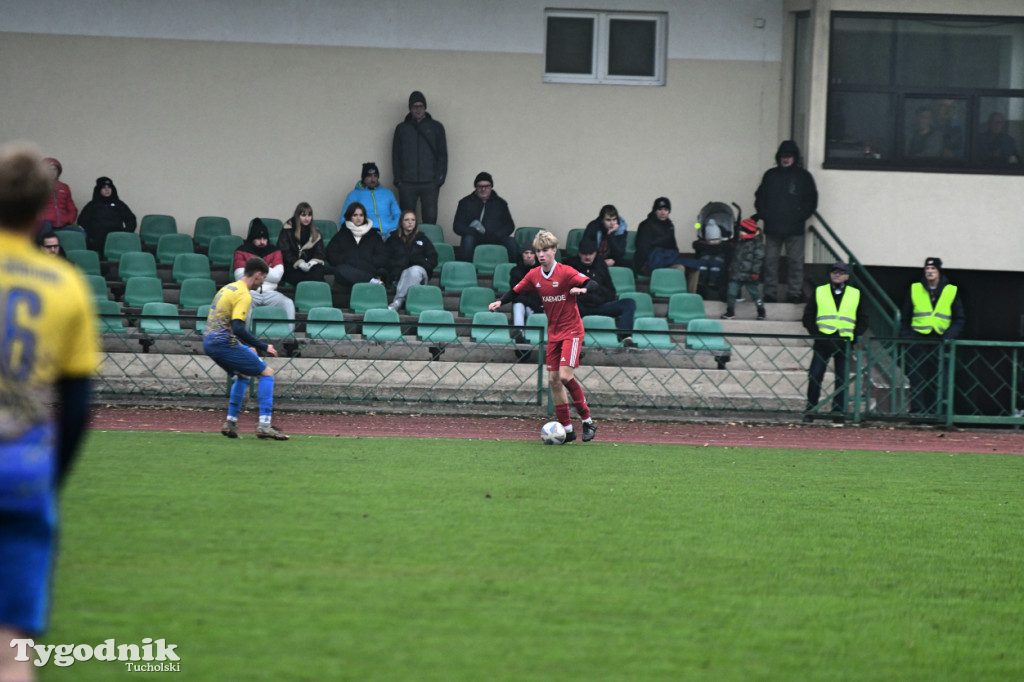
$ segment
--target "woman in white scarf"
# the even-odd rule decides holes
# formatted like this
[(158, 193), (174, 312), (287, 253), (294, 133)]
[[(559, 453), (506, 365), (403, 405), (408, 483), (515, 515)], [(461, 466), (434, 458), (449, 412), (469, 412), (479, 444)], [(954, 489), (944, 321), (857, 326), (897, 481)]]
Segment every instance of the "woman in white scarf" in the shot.
[(327, 248), (328, 262), (335, 268), (335, 284), (343, 289), (350, 289), (353, 284), (361, 282), (382, 283), (387, 264), (387, 254), (379, 231), (373, 229), (372, 221), (367, 218), (365, 207), (360, 203), (354, 202), (346, 209), (344, 226), (330, 242)]

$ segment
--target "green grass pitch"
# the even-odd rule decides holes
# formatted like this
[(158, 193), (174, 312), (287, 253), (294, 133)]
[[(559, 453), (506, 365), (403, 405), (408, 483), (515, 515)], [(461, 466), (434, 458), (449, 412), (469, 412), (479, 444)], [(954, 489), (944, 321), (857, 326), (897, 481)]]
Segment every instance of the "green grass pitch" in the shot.
[[(211, 682), (267, 680), (494, 681), (516, 680), (907, 681), (1024, 680), (1024, 457), (784, 450), (593, 443), (556, 448), (522, 441), (303, 437), (284, 443), (225, 439), (215, 434), (94, 432), (63, 495), (61, 545), (48, 643), (139, 643), (145, 636), (177, 644), (181, 670), (169, 679)], [(40, 671), (42, 681), (139, 679), (121, 663), (89, 661)]]

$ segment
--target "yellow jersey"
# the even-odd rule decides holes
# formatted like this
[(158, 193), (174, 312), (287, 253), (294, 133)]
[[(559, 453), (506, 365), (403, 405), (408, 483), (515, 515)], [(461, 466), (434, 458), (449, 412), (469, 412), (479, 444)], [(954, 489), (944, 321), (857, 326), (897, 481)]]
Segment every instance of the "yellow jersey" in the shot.
[(219, 290), (212, 302), (208, 317), (204, 336), (209, 339), (229, 343), (233, 345), (237, 344), (237, 340), (232, 330), (232, 320), (237, 319), (245, 322), (252, 303), (251, 293), (246, 283), (240, 280), (226, 285)]

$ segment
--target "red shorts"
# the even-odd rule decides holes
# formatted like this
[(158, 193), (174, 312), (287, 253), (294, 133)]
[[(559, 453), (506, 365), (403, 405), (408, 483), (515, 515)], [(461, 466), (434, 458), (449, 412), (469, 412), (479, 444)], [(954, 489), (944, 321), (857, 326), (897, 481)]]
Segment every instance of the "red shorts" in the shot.
[(550, 372), (557, 372), (561, 366), (567, 366), (578, 369), (583, 343), (583, 336), (557, 341), (549, 341), (546, 346), (546, 369)]

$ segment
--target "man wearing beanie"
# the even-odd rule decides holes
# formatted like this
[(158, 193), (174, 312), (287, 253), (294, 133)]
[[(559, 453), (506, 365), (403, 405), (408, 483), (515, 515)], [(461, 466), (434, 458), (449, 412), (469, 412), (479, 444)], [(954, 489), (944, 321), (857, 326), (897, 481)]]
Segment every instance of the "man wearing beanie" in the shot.
[(477, 244), (499, 244), (506, 247), (509, 262), (515, 263), (519, 255), (519, 245), (513, 237), (515, 225), (509, 210), (508, 203), (495, 192), (492, 176), (486, 172), (480, 172), (474, 180), (475, 191), (459, 201), (453, 223), (454, 232), (462, 237), (458, 255), (460, 260), (470, 262)]
[(354, 189), (347, 195), (339, 221), (339, 226), (344, 226), (344, 217), (351, 203), (360, 203), (366, 208), (367, 216), (372, 222), (374, 228), (381, 233), (382, 238), (387, 239), (389, 235), (397, 229), (401, 211), (393, 193), (389, 189), (379, 186), (379, 170), (375, 162), (367, 162), (362, 165), (361, 180), (356, 183)]
[[(634, 268), (637, 274), (647, 276), (655, 269), (669, 267), (685, 270), (689, 269), (690, 275), (699, 275), (700, 261), (694, 258), (686, 258), (679, 252), (673, 224), (669, 217), (672, 208), (670, 200), (666, 197), (658, 197), (646, 219), (639, 224), (635, 243)], [(691, 276), (692, 284), (695, 289), (696, 281)]]
[(944, 379), (948, 369), (943, 366), (943, 344), (928, 343), (934, 340), (955, 340), (962, 332), (966, 319), (958, 287), (951, 284), (941, 271), (943, 266), (941, 258), (930, 257), (925, 260), (922, 280), (911, 285), (902, 307), (901, 336), (918, 342), (909, 344), (906, 361), (906, 370), (910, 380), (910, 404), (912, 413), (925, 414), (940, 414), (942, 409), (942, 400), (946, 392)]
[(445, 182), (448, 165), (448, 154), (444, 126), (428, 114), (426, 98), (421, 91), (414, 91), (408, 99), (409, 113), (395, 129), (392, 153), (395, 185), (398, 189), (401, 210), (416, 210), (417, 201), (420, 205), (421, 222), (436, 224), (439, 189)]

